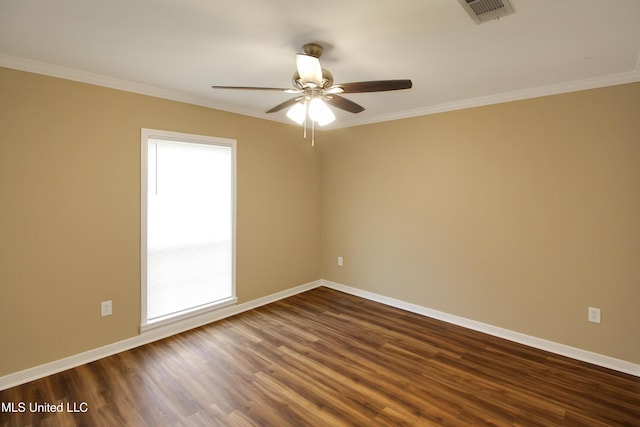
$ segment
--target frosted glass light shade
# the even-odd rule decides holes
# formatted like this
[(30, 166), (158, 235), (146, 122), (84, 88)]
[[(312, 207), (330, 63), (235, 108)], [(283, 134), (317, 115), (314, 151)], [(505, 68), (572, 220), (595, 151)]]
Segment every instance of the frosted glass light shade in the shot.
[(286, 114), (290, 119), (294, 121), (300, 125), (304, 122), (306, 114), (306, 109), (304, 104), (300, 103), (296, 103), (290, 108)]
[(311, 100), (308, 108), (309, 112), (309, 117), (316, 122), (321, 126), (331, 123), (335, 120), (335, 115), (327, 105), (319, 98), (315, 98)]
[(318, 58), (304, 54), (298, 54), (296, 58), (297, 69), (301, 79), (305, 86), (318, 87), (322, 86), (322, 69)]

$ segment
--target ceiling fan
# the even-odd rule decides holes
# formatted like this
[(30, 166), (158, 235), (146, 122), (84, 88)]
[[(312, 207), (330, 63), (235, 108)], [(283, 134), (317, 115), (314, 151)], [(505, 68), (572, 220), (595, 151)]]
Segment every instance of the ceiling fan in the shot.
[(296, 59), (297, 70), (292, 77), (292, 88), (256, 87), (233, 86), (211, 86), (215, 89), (227, 89), (277, 91), (298, 95), (269, 109), (266, 113), (274, 113), (290, 107), (286, 115), (299, 124), (305, 124), (305, 138), (307, 117), (311, 120), (312, 132), (316, 123), (320, 126), (331, 123), (336, 117), (327, 104), (352, 113), (359, 113), (365, 110), (364, 107), (339, 95), (343, 94), (388, 91), (407, 89), (412, 87), (411, 79), (370, 81), (335, 84), (332, 73), (321, 67), (319, 59), (323, 51), (323, 47), (316, 43), (309, 43), (302, 46), (303, 53), (297, 54)]

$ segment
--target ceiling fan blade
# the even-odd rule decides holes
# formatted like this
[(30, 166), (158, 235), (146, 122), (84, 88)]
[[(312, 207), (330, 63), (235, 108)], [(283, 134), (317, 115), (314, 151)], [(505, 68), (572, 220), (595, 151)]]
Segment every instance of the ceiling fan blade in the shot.
[(303, 91), (291, 88), (285, 88), (263, 87), (255, 87), (233, 86), (211, 86), (212, 88), (217, 89), (223, 89), (246, 90), (253, 90), (272, 91), (276, 91), (288, 93), (299, 93)]
[(297, 54), (296, 59), (297, 70), (303, 83), (305, 84), (312, 83), (317, 87), (322, 87), (322, 69), (318, 58), (304, 54)]
[(357, 82), (338, 84), (329, 89), (330, 91), (334, 88), (341, 88), (343, 93), (358, 93), (373, 92), (388, 91), (408, 89), (412, 87), (412, 81), (407, 79), (401, 80), (387, 80), (373, 81)]
[(352, 113), (359, 113), (365, 110), (365, 108), (358, 104), (352, 101), (340, 96), (336, 95), (332, 95), (324, 98), (325, 102), (333, 106)]
[(305, 98), (303, 97), (295, 97), (297, 98), (292, 98), (286, 101), (275, 106), (266, 112), (267, 113), (272, 113), (283, 110), (284, 109), (295, 104)]

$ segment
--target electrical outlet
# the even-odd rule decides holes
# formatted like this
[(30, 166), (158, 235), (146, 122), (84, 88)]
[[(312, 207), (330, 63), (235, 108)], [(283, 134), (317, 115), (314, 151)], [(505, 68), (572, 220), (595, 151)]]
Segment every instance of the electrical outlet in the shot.
[(343, 258), (342, 256), (338, 256), (337, 261), (338, 266), (343, 266)]
[(593, 307), (589, 307), (588, 310), (588, 319), (590, 322), (599, 323), (601, 322), (601, 312), (600, 308)]
[(110, 300), (101, 302), (101, 315), (102, 317), (111, 315), (112, 313), (112, 302), (113, 301)]

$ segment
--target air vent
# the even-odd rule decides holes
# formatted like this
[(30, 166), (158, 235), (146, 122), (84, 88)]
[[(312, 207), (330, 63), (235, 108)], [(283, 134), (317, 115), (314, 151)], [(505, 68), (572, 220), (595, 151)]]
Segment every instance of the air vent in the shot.
[(476, 24), (478, 24), (492, 20), (514, 13), (513, 8), (508, 0), (458, 0), (465, 10), (470, 16)]

